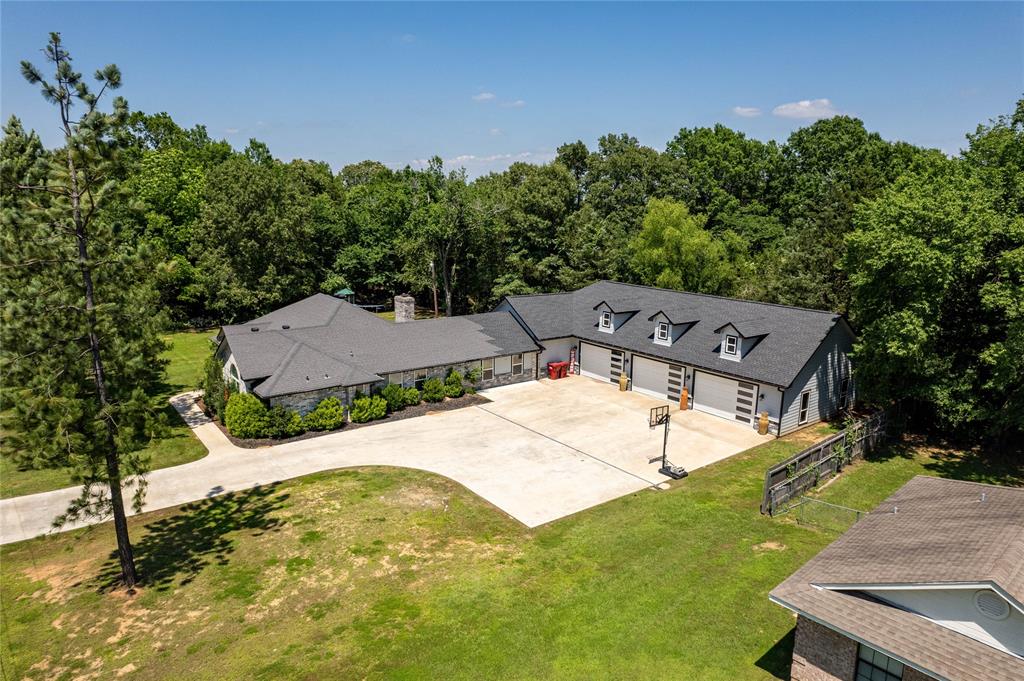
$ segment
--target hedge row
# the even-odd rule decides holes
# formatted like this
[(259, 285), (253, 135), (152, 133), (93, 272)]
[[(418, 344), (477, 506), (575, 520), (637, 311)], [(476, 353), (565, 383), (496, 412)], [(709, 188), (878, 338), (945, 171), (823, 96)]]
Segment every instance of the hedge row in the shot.
[[(231, 435), (241, 438), (288, 438), (310, 431), (326, 431), (339, 429), (346, 423), (346, 408), (337, 397), (327, 397), (319, 403), (314, 410), (302, 417), (296, 412), (277, 405), (268, 409), (262, 401), (250, 393), (231, 393), (225, 403), (215, 399), (207, 401), (208, 406), (214, 400), (219, 408), (213, 412), (218, 415), (223, 414), (223, 423)], [(350, 409), (351, 420), (357, 424), (384, 418), (388, 414), (419, 404), (421, 399), (430, 402), (442, 402), (446, 397), (457, 398), (467, 393), (462, 374), (452, 370), (444, 381), (434, 377), (424, 382), (422, 393), (415, 388), (392, 384), (385, 386), (379, 394), (367, 396), (357, 392)], [(212, 395), (225, 395), (229, 392), (214, 382), (212, 372), (208, 372), (207, 388)]]

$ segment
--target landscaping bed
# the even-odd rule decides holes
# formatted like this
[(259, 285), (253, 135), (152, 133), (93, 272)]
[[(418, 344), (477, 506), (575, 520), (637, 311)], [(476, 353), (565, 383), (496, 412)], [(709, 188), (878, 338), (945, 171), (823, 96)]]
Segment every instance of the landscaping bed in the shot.
[[(489, 403), (489, 399), (478, 394), (468, 394), (455, 398), (447, 398), (441, 402), (434, 403), (422, 402), (418, 405), (408, 406), (399, 411), (389, 413), (386, 417), (363, 423), (350, 422), (339, 428), (322, 431), (308, 431), (298, 435), (286, 438), (240, 438), (233, 436), (219, 420), (213, 419), (221, 431), (235, 445), (244, 448), (254, 449), (305, 440), (339, 432), (352, 430), (425, 415), (432, 413), (454, 410)], [(199, 405), (207, 412), (200, 399)]]

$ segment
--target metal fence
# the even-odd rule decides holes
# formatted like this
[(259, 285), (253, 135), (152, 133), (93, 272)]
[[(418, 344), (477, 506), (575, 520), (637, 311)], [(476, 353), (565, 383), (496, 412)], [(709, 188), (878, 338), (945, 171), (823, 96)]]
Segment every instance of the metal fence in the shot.
[(772, 515), (786, 502), (799, 496), (823, 480), (830, 478), (855, 459), (860, 458), (878, 446), (884, 439), (889, 421), (887, 412), (881, 411), (866, 419), (855, 422), (846, 429), (769, 468), (765, 475), (761, 508), (762, 513)]
[(799, 525), (808, 525), (837, 533), (843, 533), (864, 516), (867, 512), (826, 502), (806, 496), (801, 497), (774, 510), (776, 514), (786, 513), (791, 515)]

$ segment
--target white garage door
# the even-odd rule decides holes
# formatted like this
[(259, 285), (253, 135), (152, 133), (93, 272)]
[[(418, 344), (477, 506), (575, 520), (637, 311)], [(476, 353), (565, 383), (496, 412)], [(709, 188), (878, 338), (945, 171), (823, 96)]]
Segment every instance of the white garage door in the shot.
[(661, 399), (667, 399), (669, 375), (669, 364), (652, 360), (640, 356), (634, 355), (632, 365), (632, 390)]
[(693, 404), (695, 409), (736, 421), (751, 423), (754, 416), (757, 386), (752, 384), (698, 371), (695, 376)]
[(611, 358), (611, 350), (603, 347), (591, 345), (586, 343), (581, 343), (580, 350), (580, 372), (581, 374), (606, 381), (610, 380)]

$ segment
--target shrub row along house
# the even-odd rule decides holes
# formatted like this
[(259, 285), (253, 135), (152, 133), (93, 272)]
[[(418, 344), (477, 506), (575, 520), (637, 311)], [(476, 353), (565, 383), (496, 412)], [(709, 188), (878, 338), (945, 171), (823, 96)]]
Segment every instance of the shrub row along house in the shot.
[(793, 681), (923, 681), (933, 679), (988, 681), (1024, 679), (1024, 490), (921, 476), (914, 478), (770, 593), (770, 599), (798, 614), (791, 675)]
[(348, 405), (356, 391), (368, 393), (389, 383), (419, 387), (429, 377), (444, 377), (451, 368), (462, 373), (477, 370), (482, 388), (540, 378), (548, 361), (572, 361), (578, 374), (617, 383), (624, 374), (634, 390), (677, 404), (686, 393), (686, 406), (756, 428), (758, 414), (767, 413), (771, 433), (782, 434), (834, 415), (854, 398), (848, 355), (855, 337), (845, 319), (834, 313), (603, 281), (569, 293), (511, 296), (503, 299), (492, 313), (414, 321), (409, 297), (396, 297), (396, 324), (332, 296), (317, 294), (241, 325), (221, 327), (218, 351), (226, 376), (241, 392), (251, 392), (270, 403), (305, 413), (326, 396), (336, 396)]

